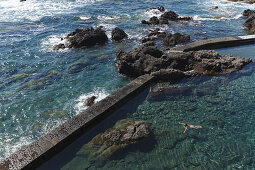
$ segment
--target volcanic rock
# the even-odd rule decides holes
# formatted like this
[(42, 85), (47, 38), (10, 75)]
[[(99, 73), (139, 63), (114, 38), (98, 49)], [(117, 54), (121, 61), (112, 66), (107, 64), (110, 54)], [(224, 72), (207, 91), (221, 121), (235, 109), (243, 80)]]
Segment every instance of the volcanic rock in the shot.
[(96, 136), (87, 144), (83, 146), (81, 150), (76, 154), (81, 156), (86, 155), (92, 155), (92, 159), (96, 160), (97, 159), (106, 159), (110, 157), (116, 151), (129, 145), (137, 143), (140, 140), (144, 138), (149, 137), (150, 133), (149, 124), (143, 121), (125, 119), (117, 122), (114, 126), (114, 127), (107, 130), (103, 133), (100, 134)]
[(157, 28), (158, 29), (152, 30), (150, 30), (150, 33), (144, 37), (139, 40), (141, 43), (145, 43), (149, 41), (152, 41), (166, 37), (166, 32), (159, 31), (161, 30)]
[(215, 75), (223, 73), (230, 73), (234, 71), (239, 70), (245, 65), (252, 62), (252, 59), (238, 57), (236, 58), (230, 55), (221, 55), (214, 51), (209, 51), (205, 50), (188, 52), (180, 52), (167, 54), (159, 50), (155, 47), (150, 46), (148, 47), (143, 46), (141, 47), (129, 52), (127, 52), (120, 50), (116, 52), (116, 66), (119, 73), (132, 77), (137, 77), (141, 75), (148, 74), (155, 76), (158, 80), (169, 81), (178, 81), (186, 76), (205, 75)]
[(121, 29), (117, 27), (112, 31), (111, 35), (113, 40), (118, 41), (122, 40), (123, 39), (128, 37), (128, 35)]
[(252, 34), (254, 34), (255, 32), (255, 10), (248, 10), (250, 9), (246, 10), (243, 12), (243, 16), (247, 18), (247, 19), (244, 24), (244, 27), (248, 28), (249, 32)]
[(107, 35), (106, 35), (104, 30), (102, 30), (102, 27), (99, 27), (95, 29), (93, 28), (87, 28), (77, 29), (73, 32), (67, 35), (64, 39), (68, 40), (67, 41), (66, 45), (62, 43), (55, 46), (54, 49), (56, 50), (66, 48), (76, 48), (89, 47), (100, 44), (104, 44), (108, 39)]
[(96, 97), (94, 96), (90, 97), (89, 98), (85, 100), (84, 104), (85, 106), (89, 106), (89, 107), (93, 105), (95, 102)]
[(248, 18), (250, 16), (255, 14), (255, 10), (254, 10), (246, 9), (248, 10), (244, 10), (243, 14), (242, 12), (243, 17)]
[(190, 40), (190, 36), (189, 35), (185, 36), (187, 35), (183, 35), (179, 33), (171, 34), (172, 33), (168, 34), (166, 38), (163, 40), (163, 44), (166, 46), (173, 46), (180, 43), (186, 42)]
[(141, 23), (144, 24), (152, 25), (156, 25), (160, 24), (160, 25), (164, 24), (168, 24), (170, 20), (171, 21), (188, 21), (192, 20), (192, 17), (179, 17), (179, 15), (173, 11), (168, 11), (163, 14), (158, 18), (155, 16), (153, 16), (153, 17), (149, 19), (149, 21), (142, 20)]

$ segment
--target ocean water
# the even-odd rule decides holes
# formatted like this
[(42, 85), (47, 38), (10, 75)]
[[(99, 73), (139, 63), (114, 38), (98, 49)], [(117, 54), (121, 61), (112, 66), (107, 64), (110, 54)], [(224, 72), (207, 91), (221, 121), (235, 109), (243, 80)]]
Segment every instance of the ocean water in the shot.
[[(141, 20), (160, 14), (157, 10), (146, 11), (146, 9), (162, 5), (168, 10), (173, 10), (183, 16), (192, 16), (195, 20), (185, 23), (171, 23), (166, 26), (159, 26), (160, 29), (171, 33), (178, 32), (191, 35), (191, 41), (201, 40), (206, 37), (211, 38), (249, 34), (242, 26), (245, 20), (241, 16), (242, 11), (248, 8), (255, 9), (254, 5), (250, 5), (219, 0), (196, 0), (146, 1), (98, 0), (29, 0), (21, 3), (17, 0), (0, 0), (0, 141), (0, 161), (22, 147), (39, 138), (62, 123), (71, 118), (84, 108), (83, 103), (88, 96), (95, 95), (100, 100), (120, 87), (122, 87), (132, 80), (117, 73), (115, 66), (115, 51), (119, 48), (131, 49), (139, 45), (139, 39), (148, 33), (148, 30), (156, 27), (139, 24)], [(240, 168), (249, 168), (254, 167), (254, 155), (252, 151), (255, 139), (253, 134), (254, 108), (254, 75), (252, 67), (247, 67), (248, 71), (244, 73), (237, 73), (230, 76), (206, 77), (187, 80), (176, 85), (179, 86), (196, 86), (213, 83), (215, 87), (214, 92), (197, 97), (196, 93), (186, 96), (178, 96), (174, 99), (163, 98), (159, 101), (151, 101), (144, 99), (138, 107), (122, 118), (130, 118), (139, 119), (151, 122), (155, 133), (152, 146), (144, 152), (134, 149), (118, 159), (111, 160), (100, 166), (106, 168), (119, 167), (129, 168), (137, 166), (137, 169), (160, 168), (164, 169), (172, 166), (178, 168), (206, 166), (205, 162), (209, 162), (209, 167)], [(119, 26), (130, 36), (127, 41), (119, 43), (109, 40), (105, 45), (84, 49), (69, 49), (58, 51), (53, 51), (53, 46), (61, 42), (61, 38), (78, 28), (89, 27), (96, 27), (102, 25), (110, 39), (111, 29)], [(252, 58), (254, 47), (248, 46), (232, 49), (219, 50), (220, 53), (231, 53), (235, 55)], [(186, 121), (193, 124), (200, 124), (205, 127), (201, 130), (194, 130), (188, 131), (185, 139), (181, 136), (183, 128), (176, 124), (179, 121)], [(173, 148), (171, 134), (178, 138), (177, 143)], [(100, 165), (96, 163), (89, 164), (91, 168), (96, 168)], [(159, 86), (173, 86), (164, 84)], [(215, 5), (218, 9), (212, 10)], [(204, 162), (201, 166), (198, 162)]]

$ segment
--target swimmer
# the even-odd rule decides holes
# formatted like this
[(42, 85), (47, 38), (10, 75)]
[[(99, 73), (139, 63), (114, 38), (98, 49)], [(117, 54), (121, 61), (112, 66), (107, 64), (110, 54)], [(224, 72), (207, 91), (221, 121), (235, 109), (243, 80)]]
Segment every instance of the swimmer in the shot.
[(199, 125), (189, 125), (186, 123), (180, 123), (179, 121), (179, 124), (183, 125), (185, 127), (184, 134), (188, 128), (194, 129), (198, 129), (203, 127)]

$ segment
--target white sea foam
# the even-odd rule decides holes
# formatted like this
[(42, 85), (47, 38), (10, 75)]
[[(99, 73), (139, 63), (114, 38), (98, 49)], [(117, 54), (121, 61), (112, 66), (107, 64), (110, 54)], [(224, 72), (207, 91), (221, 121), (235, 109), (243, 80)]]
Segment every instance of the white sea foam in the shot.
[(91, 19), (91, 16), (80, 16), (80, 19), (83, 20), (87, 20)]
[(98, 19), (102, 21), (106, 21), (111, 20), (109, 21), (113, 20), (116, 20), (122, 18), (119, 16), (99, 16)]
[(146, 10), (142, 15), (147, 18), (150, 18), (154, 16), (159, 17), (165, 12), (162, 12), (157, 9), (149, 9), (151, 10)]
[(61, 43), (65, 44), (66, 43), (66, 39), (61, 39), (67, 35), (68, 34), (62, 34), (60, 35), (51, 35), (47, 37), (41, 41), (42, 51), (52, 51), (54, 46)]
[[(203, 0), (199, 0), (198, 3), (198, 5), (202, 7), (203, 10), (205, 15), (201, 16), (197, 15), (193, 16), (193, 19), (196, 20), (223, 20), (238, 19), (242, 16), (242, 12), (246, 9), (255, 9), (255, 5), (254, 4), (250, 4), (237, 2), (232, 2), (224, 0), (209, 0), (205, 1)], [(218, 7), (215, 9), (213, 9), (213, 7)]]
[(73, 1), (59, 0), (31, 0), (23, 2), (21, 2), (18, 0), (1, 0), (0, 3), (0, 21), (4, 22), (8, 21), (9, 22), (14, 22), (26, 20), (31, 21), (39, 20), (41, 18), (47, 16), (53, 16), (61, 14), (77, 12), (75, 8), (88, 5), (93, 3), (97, 0), (77, 0)]
[(85, 100), (89, 98), (90, 97), (94, 96), (96, 97), (95, 102), (97, 102), (103, 99), (109, 95), (104, 89), (102, 89), (96, 88), (98, 89), (94, 89), (93, 92), (87, 93), (82, 95), (76, 100), (77, 104), (76, 103), (75, 108), (77, 112), (77, 114), (81, 111), (87, 109), (87, 106), (84, 105)]
[[(13, 153), (20, 149), (24, 146), (28, 145), (29, 144), (33, 141), (31, 138), (27, 137), (19, 137), (18, 141), (17, 139), (17, 136), (18, 138), (19, 134), (6, 135), (7, 134), (0, 134), (0, 154), (0, 161), (11, 155)], [(16, 139), (17, 141), (15, 141)], [(3, 146), (5, 147), (2, 147)]]

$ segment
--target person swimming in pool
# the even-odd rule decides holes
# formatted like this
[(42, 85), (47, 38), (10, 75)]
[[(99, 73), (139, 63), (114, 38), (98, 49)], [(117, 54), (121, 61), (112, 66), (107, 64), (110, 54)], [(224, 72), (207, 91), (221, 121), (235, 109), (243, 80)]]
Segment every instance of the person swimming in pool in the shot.
[(190, 125), (186, 123), (180, 123), (180, 122), (178, 123), (182, 125), (186, 128), (185, 129), (183, 133), (185, 133), (188, 128), (193, 129), (198, 129), (203, 127), (199, 125)]

